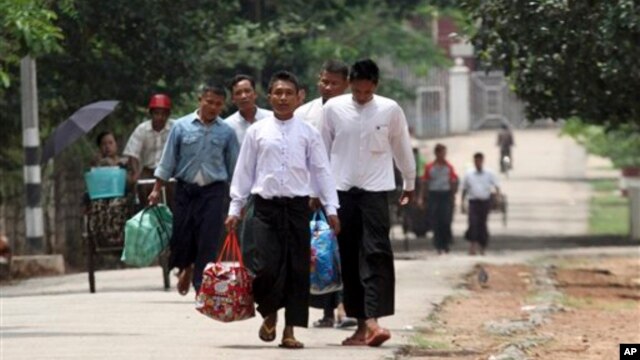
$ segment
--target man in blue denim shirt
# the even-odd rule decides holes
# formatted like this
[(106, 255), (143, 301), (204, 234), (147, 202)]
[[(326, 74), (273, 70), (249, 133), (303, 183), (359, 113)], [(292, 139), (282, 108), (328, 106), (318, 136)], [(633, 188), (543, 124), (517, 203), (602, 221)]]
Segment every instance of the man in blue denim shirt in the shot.
[(179, 271), (178, 291), (183, 295), (187, 294), (190, 281), (198, 292), (202, 279), (202, 273), (206, 264), (216, 258), (217, 243), (223, 228), (224, 214), (229, 182), (238, 156), (239, 146), (235, 132), (218, 116), (224, 107), (226, 94), (222, 88), (212, 85), (205, 85), (200, 88), (199, 99), (199, 107), (196, 111), (177, 120), (171, 130), (160, 161), (154, 173), (156, 180), (155, 186), (148, 199), (151, 206), (158, 203), (162, 186), (172, 177), (177, 179), (173, 225), (173, 233), (170, 243), (170, 251), (169, 268), (178, 267)]

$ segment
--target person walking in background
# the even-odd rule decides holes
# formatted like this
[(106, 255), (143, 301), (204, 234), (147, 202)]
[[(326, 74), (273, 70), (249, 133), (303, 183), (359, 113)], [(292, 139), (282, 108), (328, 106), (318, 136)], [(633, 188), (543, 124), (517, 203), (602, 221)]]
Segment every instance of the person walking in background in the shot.
[(349, 86), (348, 77), (349, 70), (347, 65), (340, 61), (336, 60), (329, 60), (324, 63), (318, 76), (318, 81), (317, 85), (320, 97), (310, 101), (299, 107), (295, 112), (296, 117), (308, 122), (320, 131), (320, 125), (322, 118), (322, 109), (324, 104), (330, 99), (343, 94)]
[(465, 199), (469, 198), (468, 221), (468, 228), (465, 234), (465, 238), (470, 242), (470, 246), (469, 255), (475, 255), (478, 250), (482, 256), (488, 244), (489, 239), (488, 224), (488, 216), (490, 211), (491, 205), (492, 192), (495, 191), (498, 196), (500, 193), (497, 177), (491, 171), (483, 168), (484, 155), (479, 152), (474, 155), (474, 168), (468, 171), (465, 175), (463, 182), (463, 188), (461, 202), (461, 208), (463, 213), (467, 212)]
[[(255, 81), (251, 76), (240, 74), (234, 76), (230, 81), (228, 86), (233, 104), (239, 109), (225, 119), (225, 123), (232, 127), (241, 147), (248, 128), (258, 121), (273, 116), (273, 112), (259, 107), (255, 104), (258, 96), (256, 90)], [(240, 240), (244, 262), (248, 270), (254, 272), (255, 243), (253, 240), (252, 220), (253, 214), (253, 199), (249, 197), (247, 205), (244, 209), (243, 218), (238, 236)], [(225, 208), (225, 213), (228, 209), (229, 208)]]
[[(159, 163), (171, 128), (175, 121), (170, 118), (172, 104), (169, 96), (162, 94), (155, 94), (150, 99), (148, 106), (148, 111), (151, 118), (143, 122), (137, 126), (128, 141), (124, 150), (123, 154), (128, 157), (128, 161), (134, 175), (133, 181), (135, 182), (141, 179), (153, 179), (155, 170)], [(140, 186), (136, 189), (140, 204), (145, 204), (152, 187), (150, 186)], [(173, 190), (171, 186), (167, 188), (167, 202), (172, 209)]]
[[(511, 149), (511, 147), (515, 145), (514, 140), (513, 134), (508, 125), (502, 123), (501, 128), (498, 134), (497, 141), (497, 145), (500, 149), (500, 166), (501, 172), (505, 172), (513, 168), (513, 159)], [(504, 158), (507, 157), (508, 161)]]
[(321, 138), (316, 129), (293, 115), (298, 103), (298, 81), (293, 74), (283, 71), (272, 75), (269, 86), (269, 99), (275, 116), (259, 122), (248, 129), (238, 160), (231, 185), (231, 204), (226, 222), (228, 231), (234, 231), (238, 224), (242, 209), (250, 195), (254, 196), (255, 211), (253, 221), (254, 240), (256, 244), (255, 277), (253, 283), (254, 299), (258, 305), (257, 309), (264, 319), (258, 335), (265, 342), (273, 341), (276, 335), (277, 310), (285, 307), (285, 324), (280, 347), (298, 349), (305, 346), (294, 337), (294, 326), (306, 327), (308, 323), (310, 278), (310, 236), (309, 222), (310, 216), (309, 195), (318, 194), (328, 216), (328, 221), (337, 235), (340, 231), (340, 224), (336, 212), (339, 205), (335, 186)]
[[(348, 66), (343, 62), (336, 60), (328, 60), (323, 64), (318, 77), (318, 81), (317, 85), (320, 97), (310, 101), (296, 109), (295, 116), (309, 123), (319, 130), (319, 128), (322, 118), (322, 109), (324, 104), (330, 99), (344, 93), (348, 87)], [(342, 303), (342, 291), (321, 295), (311, 295), (310, 300), (311, 306), (323, 309), (324, 313), (322, 318), (313, 323), (313, 327), (324, 328), (329, 328), (334, 326), (341, 327), (347, 327), (356, 325), (355, 319), (347, 318), (344, 312), (344, 307)], [(319, 208), (321, 205), (318, 200), (314, 198), (311, 201), (312, 208)], [(333, 312), (337, 309), (337, 317)]]
[(233, 77), (229, 83), (228, 88), (231, 94), (231, 101), (239, 109), (223, 121), (233, 129), (241, 146), (245, 135), (248, 128), (257, 121), (272, 116), (272, 111), (260, 108), (256, 105), (257, 95), (255, 87), (255, 82), (253, 78), (247, 75), (240, 74)]
[(399, 204), (406, 205), (411, 200), (415, 186), (416, 171), (406, 119), (401, 107), (393, 100), (375, 94), (379, 80), (379, 68), (374, 61), (367, 59), (358, 61), (351, 67), (349, 74), (351, 94), (334, 97), (324, 105), (321, 132), (328, 152), (341, 206), (338, 213), (343, 229), (338, 238), (343, 273), (344, 291), (344, 304), (347, 315), (358, 319), (358, 325), (354, 334), (343, 341), (342, 345), (360, 345), (379, 346), (391, 337), (390, 332), (378, 325), (378, 318), (394, 314), (395, 276), (392, 247), (389, 238), (390, 224), (388, 193), (395, 189), (394, 160), (401, 172), (404, 184)]
[(177, 179), (172, 237), (170, 243), (169, 269), (176, 267), (179, 269), (178, 291), (184, 295), (188, 292), (190, 281), (197, 292), (201, 285), (203, 269), (208, 262), (215, 259), (219, 239), (222, 233), (224, 217), (224, 200), (228, 195), (228, 182), (231, 178), (239, 149), (236, 133), (218, 116), (225, 105), (225, 89), (208, 84), (202, 86), (199, 92), (199, 107), (196, 111), (177, 120), (171, 130), (160, 161), (154, 173), (156, 180), (154, 187), (148, 198), (150, 205), (158, 204), (162, 187), (172, 177)]
[(428, 212), (429, 220), (432, 225), (434, 244), (438, 254), (448, 253), (453, 239), (451, 227), (453, 210), (455, 202), (455, 196), (458, 186), (458, 177), (453, 167), (446, 159), (447, 148), (442, 144), (436, 144), (434, 150), (435, 160), (425, 166), (421, 191), (418, 202), (425, 206)]

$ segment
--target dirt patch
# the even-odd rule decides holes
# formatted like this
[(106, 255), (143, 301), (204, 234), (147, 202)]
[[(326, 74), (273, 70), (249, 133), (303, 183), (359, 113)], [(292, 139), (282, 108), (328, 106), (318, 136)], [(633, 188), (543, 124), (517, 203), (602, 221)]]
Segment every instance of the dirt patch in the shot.
[(640, 276), (640, 261), (637, 257), (627, 258), (618, 258), (587, 259), (586, 264), (575, 266), (570, 265), (558, 268), (556, 272), (558, 287), (564, 294), (563, 302), (569, 311), (555, 315), (553, 321), (541, 327), (538, 331), (552, 333), (555, 340), (537, 351), (538, 357), (542, 359), (551, 358), (560, 360), (587, 359), (618, 359), (619, 343), (640, 343), (640, 287), (637, 281)]
[(532, 265), (479, 265), (466, 279), (468, 292), (447, 300), (430, 316), (428, 326), (418, 332), (413, 340), (413, 345), (404, 352), (405, 356), (415, 359), (443, 360), (452, 358), (466, 360), (506, 358), (521, 359), (525, 358), (562, 360), (587, 359), (618, 359), (618, 343), (640, 343), (640, 287), (637, 282), (640, 272), (640, 260), (636, 257), (610, 258), (558, 258)]

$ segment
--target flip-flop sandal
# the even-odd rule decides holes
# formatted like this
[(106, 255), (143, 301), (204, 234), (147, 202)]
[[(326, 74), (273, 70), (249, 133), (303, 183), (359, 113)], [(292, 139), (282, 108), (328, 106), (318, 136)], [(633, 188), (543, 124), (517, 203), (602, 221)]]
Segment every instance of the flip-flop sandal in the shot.
[(343, 340), (342, 343), (343, 346), (367, 346), (365, 339), (360, 339), (353, 336), (352, 336)]
[(280, 348), (293, 349), (300, 349), (304, 348), (304, 344), (294, 338), (283, 338), (281, 343), (279, 346)]
[(391, 338), (389, 331), (383, 328), (378, 328), (370, 334), (371, 335), (366, 338), (366, 345), (373, 347), (378, 347)]
[(276, 325), (272, 326), (274, 327), (269, 327), (264, 321), (260, 328), (259, 333), (259, 337), (262, 341), (267, 342), (272, 342), (275, 340), (276, 336)]

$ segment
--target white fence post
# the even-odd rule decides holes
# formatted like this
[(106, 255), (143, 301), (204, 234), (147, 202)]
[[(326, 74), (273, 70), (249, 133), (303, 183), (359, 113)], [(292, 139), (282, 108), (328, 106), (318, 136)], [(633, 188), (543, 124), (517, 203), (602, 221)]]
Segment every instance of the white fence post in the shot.
[(630, 203), (629, 206), (630, 214), (630, 236), (632, 240), (640, 240), (640, 179), (632, 179), (630, 178), (627, 185), (627, 191)]
[(469, 68), (465, 66), (463, 60), (459, 57), (455, 59), (455, 66), (449, 70), (449, 84), (450, 88), (448, 100), (449, 102), (449, 129), (451, 134), (467, 133), (470, 129), (470, 110), (471, 106), (470, 99), (470, 73)]

